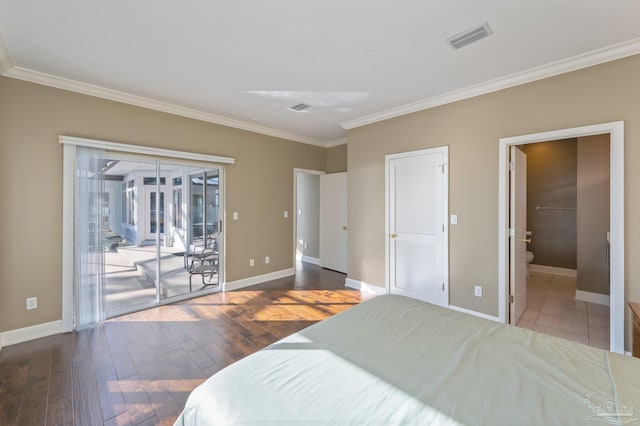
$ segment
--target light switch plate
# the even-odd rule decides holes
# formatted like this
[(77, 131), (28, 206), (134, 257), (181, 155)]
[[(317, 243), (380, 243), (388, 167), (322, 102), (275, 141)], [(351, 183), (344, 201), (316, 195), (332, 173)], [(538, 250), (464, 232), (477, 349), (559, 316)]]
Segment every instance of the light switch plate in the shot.
[(37, 309), (37, 297), (31, 297), (26, 299), (26, 309), (28, 310)]
[(482, 297), (483, 293), (483, 289), (482, 286), (475, 285), (475, 296), (478, 297)]
[(451, 217), (451, 223), (452, 225), (456, 225), (458, 223), (458, 219), (456, 214), (452, 214)]
[(233, 212), (233, 220), (238, 220), (238, 212)]

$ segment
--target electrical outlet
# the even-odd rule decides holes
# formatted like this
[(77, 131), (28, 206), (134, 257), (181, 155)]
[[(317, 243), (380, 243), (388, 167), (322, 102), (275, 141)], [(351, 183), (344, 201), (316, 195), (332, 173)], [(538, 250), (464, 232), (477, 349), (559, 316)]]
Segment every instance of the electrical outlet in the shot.
[(483, 289), (482, 286), (475, 285), (475, 296), (478, 297), (482, 297), (483, 293)]
[(270, 258), (271, 257), (267, 256), (265, 258), (265, 264), (269, 264), (270, 262)]
[(253, 267), (255, 263), (254, 259), (250, 259), (249, 262), (249, 266), (252, 267)]
[(29, 310), (37, 309), (37, 297), (31, 297), (26, 299), (26, 309)]

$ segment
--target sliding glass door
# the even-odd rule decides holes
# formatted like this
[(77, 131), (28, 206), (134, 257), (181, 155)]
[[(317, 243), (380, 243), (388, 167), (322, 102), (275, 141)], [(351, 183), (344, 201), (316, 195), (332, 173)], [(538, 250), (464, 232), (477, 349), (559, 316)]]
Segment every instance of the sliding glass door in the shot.
[(155, 213), (156, 203), (153, 199), (156, 195), (156, 162), (151, 160), (131, 159), (113, 154), (105, 154), (104, 166), (101, 172), (106, 193), (110, 193), (108, 211), (116, 213), (108, 226), (103, 226), (101, 230), (104, 236), (104, 289), (106, 317), (111, 317), (138, 309), (155, 305), (157, 301), (157, 271), (158, 261), (156, 249), (156, 230), (150, 232), (156, 225)]
[(98, 305), (92, 308), (98, 320), (220, 289), (222, 257), (219, 213), (221, 209), (221, 168), (206, 168), (178, 162), (161, 161), (105, 152), (101, 158), (93, 160), (94, 172), (78, 169), (78, 175), (92, 176), (83, 180), (82, 193), (75, 194), (89, 213), (82, 229), (78, 227), (78, 235), (85, 234), (85, 261), (79, 263), (91, 266), (94, 278), (89, 282), (85, 274), (78, 280), (90, 283), (83, 287), (100, 293)]

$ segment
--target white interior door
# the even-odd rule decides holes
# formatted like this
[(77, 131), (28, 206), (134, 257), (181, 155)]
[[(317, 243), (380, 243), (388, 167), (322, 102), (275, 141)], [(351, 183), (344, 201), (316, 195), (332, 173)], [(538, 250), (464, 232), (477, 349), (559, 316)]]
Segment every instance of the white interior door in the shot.
[(389, 241), (389, 255), (388, 264), (390, 292), (420, 299), (432, 303), (444, 306), (448, 306), (447, 209), (448, 192), (447, 173), (448, 147), (443, 147), (398, 155), (387, 156)]
[(320, 175), (320, 209), (319, 232), (320, 266), (347, 274), (347, 172)]
[(527, 269), (526, 254), (526, 241), (527, 191), (527, 155), (516, 146), (510, 146), (510, 152), (511, 163), (510, 184), (510, 288), (511, 293), (510, 314), (510, 323), (515, 326), (526, 309), (526, 284), (527, 280), (526, 273)]

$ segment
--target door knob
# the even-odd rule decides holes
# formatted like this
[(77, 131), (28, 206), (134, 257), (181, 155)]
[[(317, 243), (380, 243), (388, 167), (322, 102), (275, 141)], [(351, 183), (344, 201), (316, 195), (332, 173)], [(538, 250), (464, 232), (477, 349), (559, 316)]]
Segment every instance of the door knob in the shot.
[(348, 227), (344, 226), (343, 225), (342, 230), (347, 230), (347, 228)]
[(522, 239), (519, 241), (523, 241), (527, 243), (531, 243), (532, 239), (530, 238), (526, 238), (528, 239)]
[(390, 237), (393, 239), (397, 238), (397, 234), (396, 233), (392, 233), (391, 235), (390, 233)]

